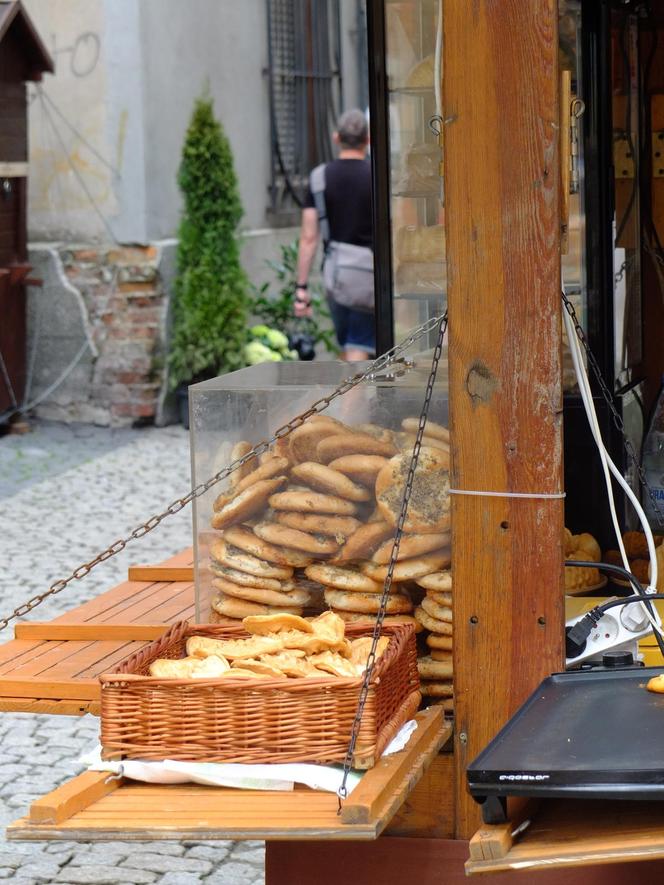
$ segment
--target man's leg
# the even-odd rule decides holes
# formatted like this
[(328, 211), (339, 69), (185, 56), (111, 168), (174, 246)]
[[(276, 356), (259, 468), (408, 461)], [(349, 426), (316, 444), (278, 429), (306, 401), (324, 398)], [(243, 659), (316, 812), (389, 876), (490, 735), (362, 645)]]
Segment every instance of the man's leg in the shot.
[(350, 361), (360, 361), (375, 358), (375, 314), (351, 309), (347, 309), (347, 333), (343, 359)]
[(370, 356), (368, 351), (348, 345), (342, 356), (342, 359), (351, 362), (368, 360)]

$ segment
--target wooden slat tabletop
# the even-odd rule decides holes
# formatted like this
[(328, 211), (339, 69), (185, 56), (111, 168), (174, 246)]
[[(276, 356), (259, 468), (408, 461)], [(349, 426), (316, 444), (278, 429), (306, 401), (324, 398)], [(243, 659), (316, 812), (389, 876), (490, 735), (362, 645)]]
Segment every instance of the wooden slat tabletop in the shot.
[(198, 839), (374, 839), (386, 827), (451, 735), (452, 725), (444, 720), (440, 707), (431, 707), (416, 714), (418, 726), (405, 748), (380, 760), (375, 767), (365, 773), (339, 814), (336, 794), (300, 786), (291, 791), (258, 791), (190, 784), (164, 785), (132, 782), (121, 778), (109, 781), (106, 772), (84, 772), (33, 803), (28, 817), (11, 824), (7, 830), (7, 838), (24, 840), (59, 839), (71, 840)]
[[(193, 619), (195, 612), (193, 573), (193, 551), (188, 549), (156, 566), (130, 567), (130, 577), (139, 577), (143, 580), (129, 580), (44, 624), (19, 623), (16, 627), (16, 638), (0, 646), (0, 712), (34, 712), (73, 715), (99, 711), (99, 689), (97, 677), (144, 645), (161, 625), (165, 626), (184, 619)], [(146, 625), (146, 637), (139, 640), (140, 630), (134, 629), (117, 638), (100, 626), (119, 625)], [(55, 625), (52, 639), (47, 638), (49, 625)], [(188, 580), (166, 580), (170, 575)], [(101, 628), (95, 639), (95, 627)]]

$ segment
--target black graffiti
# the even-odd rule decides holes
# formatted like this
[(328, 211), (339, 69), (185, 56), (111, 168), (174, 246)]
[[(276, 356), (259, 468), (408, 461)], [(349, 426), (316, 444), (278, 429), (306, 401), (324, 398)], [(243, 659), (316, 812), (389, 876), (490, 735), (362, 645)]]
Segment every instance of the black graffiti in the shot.
[(95, 69), (99, 61), (101, 45), (99, 35), (91, 31), (86, 31), (78, 35), (70, 46), (58, 47), (56, 35), (52, 34), (53, 55), (69, 55), (69, 71), (75, 76), (81, 78), (89, 76)]

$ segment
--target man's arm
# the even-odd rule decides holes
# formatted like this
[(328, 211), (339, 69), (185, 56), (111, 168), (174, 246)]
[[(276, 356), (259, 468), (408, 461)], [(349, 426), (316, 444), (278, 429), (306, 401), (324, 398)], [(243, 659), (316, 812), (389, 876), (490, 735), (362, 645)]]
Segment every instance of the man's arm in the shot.
[(319, 235), (318, 213), (316, 208), (305, 208), (302, 212), (302, 217), (297, 266), (297, 274), (294, 310), (296, 316), (311, 316), (310, 297), (307, 287), (309, 276), (313, 260), (317, 250)]

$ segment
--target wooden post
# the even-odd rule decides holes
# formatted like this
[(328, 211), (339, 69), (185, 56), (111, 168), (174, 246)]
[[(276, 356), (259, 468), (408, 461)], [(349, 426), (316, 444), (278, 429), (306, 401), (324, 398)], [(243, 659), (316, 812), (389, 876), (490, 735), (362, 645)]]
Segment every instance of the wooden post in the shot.
[(455, 489), (498, 493), (499, 497), (459, 495), (453, 497), (454, 653), (456, 703), (455, 748), (457, 771), (457, 838), (469, 838), (480, 824), (479, 808), (466, 793), (465, 768), (543, 677), (563, 665), (562, 502), (561, 498), (509, 498), (499, 493), (555, 494), (562, 490), (562, 409), (561, 376), (559, 128), (557, 4), (552, 0), (502, 0), (444, 0), (444, 57), (445, 174), (449, 327), (450, 400)]

